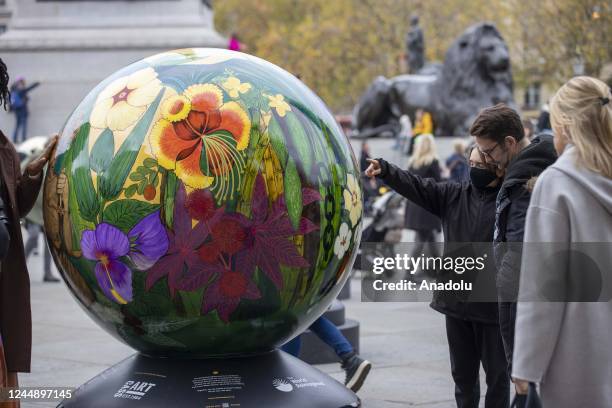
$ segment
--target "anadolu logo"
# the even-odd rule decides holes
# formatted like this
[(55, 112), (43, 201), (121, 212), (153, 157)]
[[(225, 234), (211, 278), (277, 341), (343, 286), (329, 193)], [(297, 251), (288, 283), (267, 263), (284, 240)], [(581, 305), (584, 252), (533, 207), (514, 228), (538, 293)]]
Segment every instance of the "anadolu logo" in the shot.
[(282, 379), (275, 379), (273, 382), (273, 386), (278, 390), (284, 392), (289, 392), (293, 391), (293, 385), (286, 380)]

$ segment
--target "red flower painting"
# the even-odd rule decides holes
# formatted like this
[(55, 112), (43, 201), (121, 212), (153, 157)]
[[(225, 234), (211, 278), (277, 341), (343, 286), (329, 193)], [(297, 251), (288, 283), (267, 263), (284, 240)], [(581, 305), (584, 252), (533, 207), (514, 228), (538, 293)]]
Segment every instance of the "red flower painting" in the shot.
[[(168, 233), (170, 244), (168, 253), (147, 272), (146, 286), (149, 290), (154, 283), (167, 275), (170, 293), (174, 295), (176, 290), (193, 291), (205, 287), (202, 303), (202, 314), (215, 310), (223, 321), (228, 322), (231, 314), (238, 306), (242, 299), (258, 299), (261, 294), (254, 280), (256, 266), (280, 290), (284, 285), (281, 267), (306, 268), (310, 265), (299, 252), (293, 240), (294, 236), (307, 234), (317, 230), (318, 226), (303, 216), (295, 230), (292, 224), (282, 195), (270, 205), (263, 176), (259, 173), (256, 178), (252, 196), (250, 218), (238, 212), (225, 212), (224, 207), (216, 208), (212, 194), (207, 190), (195, 190), (187, 196), (184, 185), (181, 184), (177, 192), (174, 210), (173, 228)], [(319, 193), (305, 187), (302, 191), (303, 206), (321, 199)], [(198, 222), (192, 229), (193, 219)]]

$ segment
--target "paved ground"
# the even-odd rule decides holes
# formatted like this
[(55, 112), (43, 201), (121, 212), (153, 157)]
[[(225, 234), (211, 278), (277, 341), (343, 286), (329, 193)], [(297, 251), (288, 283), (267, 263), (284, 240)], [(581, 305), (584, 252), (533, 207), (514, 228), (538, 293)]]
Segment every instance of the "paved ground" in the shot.
[[(347, 309), (347, 317), (359, 320), (361, 324), (361, 343), (362, 355), (373, 362), (374, 368), (359, 394), (367, 408), (392, 408), (415, 407), (440, 408), (454, 406), (453, 388), (442, 316), (432, 310), (424, 303), (360, 303), (359, 281), (355, 280), (352, 286), (352, 298), (345, 302)], [(33, 335), (33, 358), (32, 373), (21, 376), (22, 386), (77, 386), (129, 355), (135, 351), (111, 337), (88, 318), (71, 296), (63, 283), (43, 285), (40, 256), (34, 256), (30, 261), (32, 289)], [(387, 157), (392, 155), (390, 139), (371, 142), (372, 155)], [(343, 380), (343, 373), (337, 364), (317, 366), (339, 380)], [(439, 144), (441, 157), (445, 158), (450, 151), (450, 140), (444, 140)], [(50, 403), (22, 404), (23, 407), (53, 407)], [(392, 161), (405, 166), (405, 161), (397, 157)], [(355, 142), (357, 154), (359, 142)]]

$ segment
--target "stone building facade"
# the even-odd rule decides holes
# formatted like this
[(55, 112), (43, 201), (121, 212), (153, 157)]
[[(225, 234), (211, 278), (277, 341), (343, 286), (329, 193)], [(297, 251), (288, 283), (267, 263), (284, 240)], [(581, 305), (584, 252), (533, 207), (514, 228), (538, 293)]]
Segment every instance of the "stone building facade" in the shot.
[[(28, 82), (40, 81), (41, 85), (32, 92), (30, 102), (29, 136), (43, 135), (60, 131), (65, 120), (80, 101), (97, 83), (118, 69), (144, 57), (167, 50), (194, 47), (225, 47), (228, 41), (214, 30), (213, 13), (207, 2), (200, 0), (88, 0), (0, 0), (0, 27), (6, 26), (6, 30), (0, 34), (0, 56), (6, 63), (13, 78), (24, 76)], [(0, 126), (5, 133), (12, 132), (14, 121), (13, 115), (1, 111), (0, 116)]]

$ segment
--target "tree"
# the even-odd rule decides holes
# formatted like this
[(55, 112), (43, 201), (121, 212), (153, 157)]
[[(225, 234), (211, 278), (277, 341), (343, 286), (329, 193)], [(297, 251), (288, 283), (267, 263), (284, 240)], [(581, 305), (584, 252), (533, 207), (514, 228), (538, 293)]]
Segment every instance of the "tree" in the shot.
[(612, 48), (610, 41), (612, 37), (612, 5), (608, 2), (592, 0), (543, 0), (537, 3), (512, 0), (513, 19), (520, 28), (520, 33), (515, 39), (517, 53), (521, 62), (521, 73), (526, 79), (537, 78), (553, 85), (561, 84), (574, 74), (574, 65), (580, 58), (584, 65), (584, 74), (597, 77), (605, 64), (612, 61)]
[(485, 20), (496, 24), (509, 46), (515, 79), (519, 86), (538, 80), (556, 86), (568, 79), (572, 73), (572, 64), (578, 52), (585, 63), (585, 73), (596, 76), (604, 64), (612, 60), (612, 49), (606, 39), (612, 38), (611, 3), (592, 0), (543, 0), (539, 2), (526, 2), (519, 0), (475, 0), (468, 2), (457, 0), (332, 0), (226, 0), (216, 3), (216, 25), (222, 32), (237, 32), (241, 40), (249, 46), (249, 52), (274, 63), (297, 75), (310, 87), (335, 111), (350, 111), (359, 97), (377, 75), (391, 77), (403, 73), (404, 40), (412, 14), (419, 14), (425, 35), (426, 55), (428, 61), (442, 61), (449, 46), (469, 25)]

